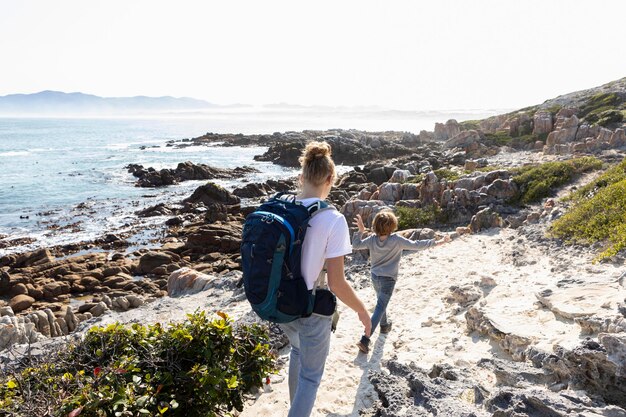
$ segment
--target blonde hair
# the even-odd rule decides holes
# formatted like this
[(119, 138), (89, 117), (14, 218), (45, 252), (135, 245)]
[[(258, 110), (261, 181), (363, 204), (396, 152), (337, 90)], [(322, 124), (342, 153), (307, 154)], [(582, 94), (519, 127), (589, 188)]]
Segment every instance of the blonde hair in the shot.
[(316, 186), (323, 184), (331, 175), (334, 180), (335, 172), (335, 165), (331, 157), (331, 148), (329, 144), (325, 142), (313, 141), (308, 143), (299, 159), (302, 169), (302, 180), (310, 183)]
[(396, 231), (398, 225), (398, 221), (395, 215), (392, 211), (388, 210), (384, 210), (378, 213), (377, 213), (373, 220), (372, 224), (372, 228), (376, 235), (381, 236), (389, 235), (395, 231)]

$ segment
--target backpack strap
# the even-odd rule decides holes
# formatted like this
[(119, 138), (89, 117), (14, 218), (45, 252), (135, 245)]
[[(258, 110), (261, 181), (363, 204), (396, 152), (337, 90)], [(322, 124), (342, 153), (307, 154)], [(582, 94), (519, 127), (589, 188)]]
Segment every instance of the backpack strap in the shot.
[(326, 261), (325, 261), (318, 277), (314, 284), (314, 286), (312, 290), (312, 294), (315, 295), (318, 288), (323, 288), (327, 287), (326, 283), (327, 263)]

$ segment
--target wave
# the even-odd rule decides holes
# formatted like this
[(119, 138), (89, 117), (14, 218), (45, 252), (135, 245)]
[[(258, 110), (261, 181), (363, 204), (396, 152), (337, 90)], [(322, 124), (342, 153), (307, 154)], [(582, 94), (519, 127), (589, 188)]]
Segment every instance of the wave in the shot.
[(26, 156), (30, 155), (30, 152), (28, 151), (8, 151), (6, 152), (0, 152), (0, 157), (7, 157), (22, 156)]

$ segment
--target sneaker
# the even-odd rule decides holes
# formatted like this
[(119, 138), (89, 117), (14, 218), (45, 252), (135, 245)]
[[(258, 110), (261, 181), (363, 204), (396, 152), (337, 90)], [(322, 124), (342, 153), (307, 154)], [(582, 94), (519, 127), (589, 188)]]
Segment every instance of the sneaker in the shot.
[(391, 331), (392, 327), (392, 322), (389, 322), (385, 325), (381, 325), (380, 328), (380, 333), (385, 334), (389, 333)]
[(361, 352), (367, 354), (369, 351), (369, 346), (361, 341), (360, 341), (356, 344), (357, 346)]

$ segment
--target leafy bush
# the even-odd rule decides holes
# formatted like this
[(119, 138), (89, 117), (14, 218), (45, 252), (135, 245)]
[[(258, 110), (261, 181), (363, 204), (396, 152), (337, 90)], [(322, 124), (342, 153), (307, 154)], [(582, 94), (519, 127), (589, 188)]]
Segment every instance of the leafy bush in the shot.
[(118, 323), (90, 329), (84, 339), (49, 356), (42, 362), (21, 370), (15, 370), (0, 377), (0, 415), (23, 416), (46, 415), (80, 417), (90, 416), (221, 416), (233, 409), (241, 410), (243, 406), (243, 395), (252, 388), (261, 386), (265, 377), (275, 371), (275, 359), (267, 343), (268, 338), (266, 330), (258, 325), (233, 327), (229, 318), (223, 312), (218, 319), (210, 320), (203, 311), (188, 315), (187, 321), (163, 327), (159, 324), (145, 326), (137, 324), (126, 326)]
[(398, 221), (398, 229), (401, 230), (416, 228), (432, 224), (438, 222), (446, 222), (442, 211), (440, 207), (436, 205), (430, 205), (422, 208), (404, 207), (403, 206), (397, 207)]
[(562, 238), (569, 242), (576, 242), (589, 244), (601, 241), (607, 243), (605, 250), (598, 255), (597, 260), (601, 260), (614, 255), (619, 251), (626, 248), (626, 158), (622, 162), (609, 169), (602, 175), (595, 180), (571, 194), (568, 199), (574, 202), (574, 206), (564, 215), (553, 223), (550, 230), (550, 235)]
[(512, 142), (513, 138), (508, 134), (504, 132), (499, 132), (495, 133), (484, 133), (485, 138), (484, 143), (489, 146), (509, 146)]
[(621, 111), (615, 110), (608, 110), (602, 112), (598, 114), (598, 119), (597, 123), (601, 126), (605, 127), (610, 124), (622, 122), (624, 117)]
[(620, 163), (606, 170), (601, 176), (570, 194), (566, 199), (578, 201), (591, 198), (601, 189), (609, 185), (614, 184), (623, 180), (626, 180), (626, 159)]
[(550, 196), (557, 187), (564, 185), (572, 181), (580, 174), (596, 169), (602, 168), (602, 161), (592, 157), (583, 157), (561, 162), (549, 162), (538, 165), (531, 165), (519, 168), (512, 171), (514, 173), (513, 180), (518, 186), (521, 191), (517, 200), (523, 204), (527, 204), (539, 201), (543, 198)]
[(600, 241), (608, 241), (607, 248), (598, 256), (599, 260), (615, 255), (619, 251), (626, 248), (626, 179), (601, 189), (592, 197), (582, 201), (551, 225), (550, 233), (554, 236), (562, 238), (569, 242), (592, 243)]
[(461, 174), (457, 172), (450, 169), (442, 168), (441, 168), (434, 171), (435, 174), (439, 180), (445, 179), (448, 181), (454, 181), (458, 180), (461, 176)]

